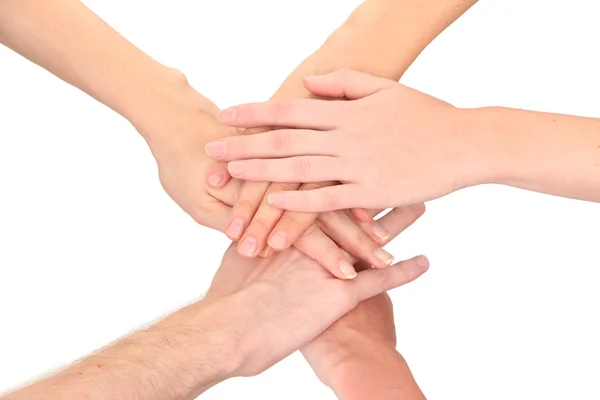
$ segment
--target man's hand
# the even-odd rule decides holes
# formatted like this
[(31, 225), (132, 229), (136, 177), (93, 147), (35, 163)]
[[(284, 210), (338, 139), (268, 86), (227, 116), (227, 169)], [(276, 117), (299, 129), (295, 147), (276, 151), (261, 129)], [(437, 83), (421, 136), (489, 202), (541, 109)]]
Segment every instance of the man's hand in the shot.
[[(382, 293), (358, 304), (358, 306), (338, 320), (323, 333), (301, 349), (302, 353), (319, 379), (337, 393), (339, 399), (362, 399), (367, 397), (381, 399), (389, 398), (394, 399), (400, 398), (408, 400), (424, 398), (409, 369), (403, 358), (396, 350), (396, 332), (394, 322), (393, 305), (387, 293)], [(420, 217), (421, 212), (404, 213), (402, 223), (393, 228), (391, 219), (382, 219), (383, 226), (395, 232), (411, 225)], [(369, 269), (368, 265), (359, 262), (355, 269), (362, 271)], [(399, 220), (401, 214), (396, 209), (390, 212)], [(374, 212), (369, 212), (367, 216), (372, 219)]]
[(300, 350), (320, 380), (334, 391), (340, 400), (374, 398), (382, 400), (389, 399), (421, 400), (425, 398), (414, 379), (406, 362), (396, 349), (396, 337), (392, 302), (385, 292), (362, 302), (354, 309), (340, 319), (318, 337)]
[[(413, 280), (425, 272), (429, 264), (426, 258), (422, 256), (398, 263), (386, 269), (370, 269), (360, 272), (354, 280), (339, 280), (332, 276), (317, 263), (293, 248), (268, 259), (250, 259), (242, 257), (232, 245), (225, 255), (221, 266), (217, 272), (204, 301), (217, 306), (224, 299), (235, 299), (236, 309), (219, 312), (220, 318), (231, 321), (230, 327), (240, 344), (241, 361), (235, 375), (245, 376), (258, 374), (309, 342), (362, 301)], [(381, 223), (396, 237), (406, 226), (406, 214), (392, 212), (381, 219)]]

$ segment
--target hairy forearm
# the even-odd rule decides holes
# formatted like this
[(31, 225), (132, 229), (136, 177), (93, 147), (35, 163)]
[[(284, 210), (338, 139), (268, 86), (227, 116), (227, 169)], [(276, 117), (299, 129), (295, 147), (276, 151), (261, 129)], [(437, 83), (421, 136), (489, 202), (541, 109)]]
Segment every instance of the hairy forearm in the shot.
[(472, 133), (470, 143), (464, 144), (471, 147), (470, 153), (476, 155), (477, 168), (484, 176), (477, 177), (476, 183), (497, 183), (560, 196), (600, 202), (600, 119), (589, 118), (495, 107), (463, 111), (467, 114), (465, 127)]
[(150, 328), (135, 333), (102, 350), (53, 376), (8, 395), (2, 400), (57, 400), (106, 399), (183, 400), (192, 399), (212, 386), (227, 378), (235, 366), (236, 357), (231, 357), (233, 344), (227, 340), (228, 336), (215, 319), (212, 310), (201, 303), (197, 303), (177, 312)]
[(340, 400), (357, 400), (369, 398), (381, 400), (421, 400), (426, 398), (416, 383), (404, 358), (392, 347), (372, 349), (366, 348), (361, 349), (356, 356), (350, 358), (337, 366), (329, 380), (330, 386)]
[(139, 113), (147, 114), (161, 106), (160, 99), (170, 96), (174, 88), (185, 86), (180, 83), (185, 79), (180, 73), (157, 62), (129, 42), (109, 26), (78, 0), (0, 0), (0, 42), (69, 83), (75, 86), (129, 119), (136, 118)]
[(303, 88), (301, 80), (306, 76), (322, 74), (345, 68), (357, 70), (383, 77), (398, 80), (428, 44), (453, 22), (471, 7), (478, 0), (367, 0), (351, 14), (347, 21), (330, 36), (320, 49), (304, 61), (287, 79), (277, 93), (276, 97), (298, 96), (299, 92), (309, 96), (308, 92)]

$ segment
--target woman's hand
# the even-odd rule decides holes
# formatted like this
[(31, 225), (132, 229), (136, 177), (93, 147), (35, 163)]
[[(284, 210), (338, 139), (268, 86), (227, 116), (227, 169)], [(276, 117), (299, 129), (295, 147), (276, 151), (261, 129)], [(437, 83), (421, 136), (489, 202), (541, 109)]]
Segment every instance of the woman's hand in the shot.
[(198, 223), (223, 232), (231, 213), (231, 207), (238, 198), (241, 184), (237, 179), (230, 180), (220, 190), (213, 190), (207, 184), (207, 180), (216, 181), (228, 179), (228, 175), (225, 163), (216, 163), (205, 154), (204, 149), (207, 142), (233, 136), (238, 133), (236, 129), (223, 126), (216, 119), (217, 107), (207, 99), (202, 96), (183, 80), (177, 87), (166, 91), (156, 98), (155, 113), (143, 112), (130, 119), (132, 123), (147, 141), (157, 162), (160, 181), (164, 189), (175, 202)]
[(269, 195), (269, 202), (279, 208), (296, 211), (315, 212), (360, 207), (372, 209), (410, 205), (437, 198), (461, 188), (482, 182), (486, 170), (481, 162), (482, 142), (462, 125), (463, 111), (435, 98), (409, 88), (393, 81), (350, 70), (342, 70), (330, 74), (305, 80), (305, 87), (318, 96), (333, 98), (346, 98), (352, 101), (330, 101), (310, 99), (299, 99), (243, 105), (219, 113), (219, 121), (235, 127), (278, 126), (296, 129), (281, 129), (260, 134), (232, 138), (210, 142), (206, 149), (210, 156), (221, 161), (229, 161), (229, 171), (233, 177), (246, 180), (282, 182), (317, 182), (333, 180), (342, 181), (341, 185), (313, 190), (275, 193)]

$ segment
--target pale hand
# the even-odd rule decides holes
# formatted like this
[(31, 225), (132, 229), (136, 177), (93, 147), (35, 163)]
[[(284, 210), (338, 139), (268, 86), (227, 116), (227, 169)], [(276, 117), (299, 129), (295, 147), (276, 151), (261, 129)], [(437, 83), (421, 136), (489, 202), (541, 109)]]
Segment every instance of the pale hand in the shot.
[(477, 147), (480, 142), (465, 133), (461, 125), (462, 111), (442, 101), (393, 81), (350, 70), (342, 70), (327, 75), (305, 79), (306, 88), (320, 97), (346, 98), (352, 101), (331, 101), (311, 99), (278, 100), (239, 106), (220, 112), (219, 119), (222, 123), (238, 127), (281, 126), (295, 129), (281, 129), (259, 134), (219, 140), (208, 144), (207, 153), (219, 161), (229, 161), (229, 171), (233, 177), (246, 180), (282, 182), (317, 182), (334, 180), (341, 181), (341, 185), (313, 190), (273, 193), (269, 195), (269, 202), (276, 207), (288, 210), (314, 212), (351, 208), (384, 208), (416, 204), (437, 198), (464, 187), (478, 183), (483, 172), (483, 165), (479, 163)]
[[(228, 174), (224, 163), (216, 163), (206, 155), (204, 148), (207, 142), (228, 137), (238, 134), (236, 129), (223, 126), (216, 119), (217, 107), (184, 82), (180, 88), (161, 97), (161, 104), (157, 105), (155, 113), (144, 115), (131, 122), (147, 141), (157, 162), (160, 181), (165, 190), (176, 203), (198, 223), (223, 232), (230, 216), (231, 208), (238, 196), (241, 184), (239, 180), (230, 180), (222, 189), (214, 190), (207, 186), (207, 179), (227, 179)], [(212, 170), (211, 177), (206, 175)]]

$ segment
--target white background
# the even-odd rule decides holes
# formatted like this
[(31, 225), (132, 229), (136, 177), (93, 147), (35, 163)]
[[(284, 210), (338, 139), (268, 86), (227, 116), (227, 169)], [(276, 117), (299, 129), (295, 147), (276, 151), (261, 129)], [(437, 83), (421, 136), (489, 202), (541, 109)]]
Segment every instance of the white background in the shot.
[[(57, 368), (202, 295), (227, 244), (223, 236), (196, 225), (160, 189), (152, 156), (131, 126), (118, 115), (4, 48), (0, 50), (0, 392)], [(503, 187), (485, 186), (465, 190), (429, 204), (425, 217), (389, 247), (398, 258), (423, 253), (429, 256), (433, 266), (421, 280), (391, 293), (396, 309), (399, 348), (429, 399), (600, 399), (600, 325), (598, 321), (600, 298), (600, 205), (546, 196)], [(420, 57), (401, 81), (459, 106), (498, 105), (600, 117), (599, 8), (598, 1), (490, 0), (482, 1), (443, 34)], [(159, 61), (185, 71), (194, 87), (223, 106), (268, 98), (288, 73), (338, 26), (360, 1), (352, 0), (252, 1), (244, 0), (192, 1), (90, 0), (85, 3), (123, 34)], [(277, 399), (334, 398), (316, 379), (297, 353), (259, 377), (227, 381), (204, 395), (206, 399), (262, 398)]]

